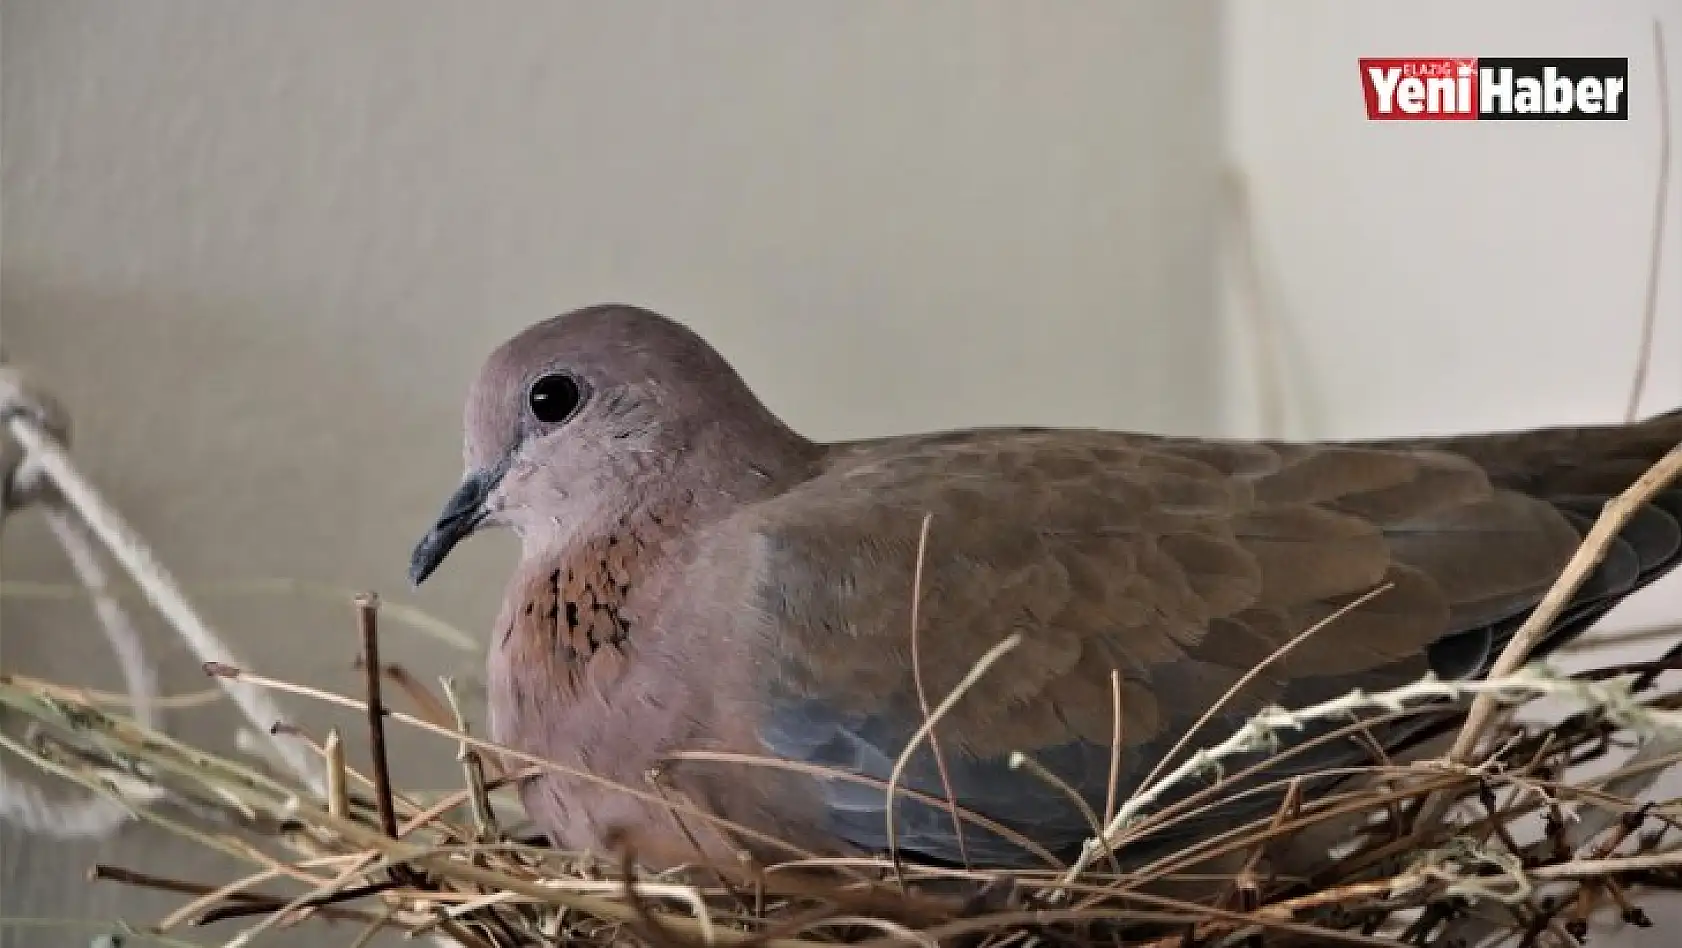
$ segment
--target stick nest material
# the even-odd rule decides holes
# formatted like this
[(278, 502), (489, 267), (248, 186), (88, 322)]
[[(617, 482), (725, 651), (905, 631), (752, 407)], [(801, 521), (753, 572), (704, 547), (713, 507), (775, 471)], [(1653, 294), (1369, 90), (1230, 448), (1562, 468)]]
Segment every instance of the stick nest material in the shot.
[[(0, 704), (37, 725), (24, 741), (0, 734), (0, 745), (44, 770), (116, 799), (165, 831), (251, 864), (247, 878), (211, 881), (162, 878), (147, 868), (92, 867), (92, 878), (181, 892), (184, 905), (166, 920), (128, 925), (128, 934), (169, 944), (199, 944), (182, 932), (197, 926), (240, 945), (275, 927), (322, 926), (321, 943), (362, 944), (378, 929), (438, 935), (469, 946), (766, 944), (778, 948), (846, 943), (1029, 945), (1032, 938), (1073, 945), (1576, 944), (1594, 922), (1650, 925), (1640, 900), (1682, 882), (1676, 802), (1639, 802), (1637, 797), (1682, 757), (1682, 690), (1663, 687), (1663, 673), (1682, 661), (1682, 645), (1653, 662), (1562, 674), (1533, 667), (1491, 682), (1462, 685), (1427, 681), (1384, 695), (1350, 695), (1314, 709), (1263, 712), (1241, 736), (1198, 754), (1196, 792), (1188, 802), (1131, 817), (1119, 839), (1184, 818), (1245, 774), (1217, 774), (1221, 746), (1235, 754), (1312, 717), (1355, 720), (1416, 714), (1489, 696), (1501, 707), (1475, 759), (1459, 765), (1442, 759), (1396, 766), (1375, 749), (1369, 778), (1314, 796), (1285, 785), (1277, 812), (1118, 875), (1103, 858), (1081, 873), (917, 867), (883, 858), (836, 862), (834, 879), (818, 886), (788, 865), (763, 868), (752, 886), (727, 885), (706, 869), (639, 876), (623, 853), (596, 859), (517, 842), (499, 830), (496, 799), (541, 764), (504, 774), (493, 763), (495, 746), (457, 731), (453, 692), (440, 700), (389, 667), (421, 712), (417, 716), (383, 707), (374, 674), (370, 700), (333, 695), (222, 666), (207, 671), (354, 708), (372, 706), (370, 744), (382, 747), (385, 722), (431, 730), (462, 761), (463, 789), (429, 796), (388, 787), (382, 763), (366, 776), (347, 767), (337, 733), (315, 744), (330, 772), (327, 793), (320, 796), (248, 762), (219, 757), (102, 709), (81, 690), (21, 676), (0, 676)], [(1290, 839), (1350, 818), (1361, 817), (1308, 878), (1272, 872), (1269, 855)], [(1241, 870), (1183, 901), (1161, 894), (1163, 882), (1216, 853), (1236, 854)], [(365, 644), (375, 643), (372, 600), (363, 602)], [(1337, 739), (1360, 739), (1363, 727), (1352, 723)]]

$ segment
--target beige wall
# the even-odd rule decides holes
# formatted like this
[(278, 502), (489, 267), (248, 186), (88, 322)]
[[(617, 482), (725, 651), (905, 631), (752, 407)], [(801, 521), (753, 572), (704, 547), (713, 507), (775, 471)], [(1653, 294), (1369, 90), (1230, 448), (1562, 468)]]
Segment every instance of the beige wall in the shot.
[[(247, 2), (4, 0), (3, 30), (3, 346), (49, 379), (75, 416), (77, 456), (179, 574), (194, 581), (289, 575), (402, 595), (405, 553), (456, 477), (458, 401), (483, 352), (511, 330), (563, 308), (614, 297), (663, 308), (711, 336), (790, 423), (819, 438), (1012, 420), (1213, 431), (1221, 408), (1213, 342), (1219, 33), (1214, 3), (739, 2), (681, 3)], [(79, 881), (95, 859), (210, 878), (217, 868), (138, 829), (104, 845), (49, 846), (0, 827), (0, 912), (154, 917), (175, 902)], [(343, 605), (216, 598), (203, 605), (258, 667), (346, 689), (354, 647)], [(6, 667), (115, 683), (93, 628), (79, 608), (0, 602)], [(470, 630), (487, 621), (510, 550), (493, 539), (472, 544), (419, 598)], [(7, 534), (2, 563), (10, 578), (66, 578), (36, 523)], [(478, 662), (394, 631), (386, 649), (424, 674)], [(188, 655), (154, 635), (172, 691), (202, 686)], [(447, 746), (406, 742), (411, 769), (453, 780)], [(175, 716), (178, 732), (197, 740), (227, 740), (222, 711)], [(0, 935), (2, 945), (82, 945), (86, 936)]]
[[(1293, 435), (1326, 436), (1616, 419), (1622, 415), (1633, 369), (1647, 274), (1660, 136), (1651, 23), (1662, 16), (1668, 33), (1672, 114), (1682, 107), (1682, 4), (1672, 0), (1491, 0), (1397, 4), (1327, 0), (1234, 0), (1225, 19), (1228, 148), (1249, 187), (1272, 314), (1288, 331)], [(1358, 56), (1459, 55), (1613, 55), (1631, 57), (1630, 121), (1616, 123), (1390, 123), (1365, 121), (1357, 72)], [(1682, 195), (1673, 153), (1654, 370), (1648, 384), (1646, 411), (1672, 407), (1682, 398)], [(1252, 430), (1261, 420), (1243, 398), (1233, 398), (1228, 423), (1236, 430)], [(1227, 336), (1240, 365), (1251, 358), (1246, 334)], [(1234, 309), (1241, 327), (1253, 301), (1245, 295)]]

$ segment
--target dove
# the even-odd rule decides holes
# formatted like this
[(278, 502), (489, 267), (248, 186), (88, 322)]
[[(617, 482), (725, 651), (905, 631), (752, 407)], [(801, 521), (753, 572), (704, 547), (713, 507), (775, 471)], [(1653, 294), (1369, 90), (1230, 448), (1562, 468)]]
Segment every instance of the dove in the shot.
[[(628, 304), (599, 304), (536, 323), (493, 351), (466, 395), (463, 479), (412, 554), (410, 580), (421, 584), (463, 538), (492, 527), (512, 530), (522, 551), (489, 639), (488, 724), (496, 742), (553, 764), (519, 786), (524, 809), (557, 848), (602, 853), (627, 848), (643, 866), (763, 864), (805, 855), (895, 854), (932, 863), (1027, 867), (1065, 864), (1117, 796), (1125, 800), (1207, 709), (1220, 705), (1191, 746), (1216, 743), (1263, 705), (1301, 706), (1358, 689), (1396, 688), (1428, 674), (1460, 680), (1482, 675), (1549, 588), (1606, 502), (1682, 439), (1682, 411), (1630, 424), (1334, 443), (1216, 440), (1088, 429), (982, 428), (824, 444), (803, 438), (762, 403), (722, 355), (678, 321)], [(1636, 512), (1534, 653), (1551, 652), (1678, 563), (1682, 494), (1670, 490)], [(1419, 738), (1420, 725), (1373, 725), (1371, 741), (1324, 740), (1266, 773), (1312, 773), (1373, 762), (1373, 742), (1392, 752)], [(1170, 846), (1277, 806), (1257, 795), (1164, 827), (1155, 844)], [(949, 705), (927, 739), (914, 742), (932, 707)], [(1360, 602), (1279, 656), (1299, 633)]]

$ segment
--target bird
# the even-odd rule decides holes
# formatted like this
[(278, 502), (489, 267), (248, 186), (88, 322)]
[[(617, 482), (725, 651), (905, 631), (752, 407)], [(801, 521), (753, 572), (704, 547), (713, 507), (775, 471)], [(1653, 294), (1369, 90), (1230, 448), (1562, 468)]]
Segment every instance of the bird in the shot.
[[(1253, 441), (1072, 428), (983, 427), (823, 444), (803, 437), (770, 410), (717, 350), (678, 320), (629, 304), (605, 302), (539, 321), (493, 350), (469, 388), (464, 415), (464, 476), (410, 557), (410, 581), (419, 586), (464, 538), (494, 526), (515, 533), (521, 550), (490, 637), (486, 674), (490, 736), (515, 754), (546, 761), (518, 790), (529, 820), (562, 850), (630, 853), (645, 867), (766, 865), (798, 855), (892, 855), (936, 865), (1064, 866), (1094, 832), (1093, 814), (1134, 792), (1205, 711), (1216, 709), (1191, 747), (1224, 738), (1264, 705), (1298, 707), (1353, 691), (1482, 676), (1551, 586), (1605, 505), (1682, 439), (1682, 410), (1622, 424), (1342, 442)], [(1665, 490), (1635, 511), (1532, 654), (1545, 656), (1679, 563), (1682, 492)], [(1371, 744), (1401, 750), (1419, 729), (1393, 721), (1371, 728), (1372, 741), (1324, 740), (1280, 766), (1300, 775), (1372, 762)], [(1271, 806), (1237, 798), (1161, 831), (1159, 850)], [(927, 739), (916, 740), (933, 706), (945, 706)]]

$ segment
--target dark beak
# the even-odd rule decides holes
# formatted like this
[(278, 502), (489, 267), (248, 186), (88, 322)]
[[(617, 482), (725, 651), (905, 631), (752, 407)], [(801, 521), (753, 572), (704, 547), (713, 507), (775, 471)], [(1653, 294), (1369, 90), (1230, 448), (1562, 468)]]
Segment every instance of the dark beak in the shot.
[(417, 545), (412, 553), (409, 574), (412, 585), (422, 584), (459, 542), (474, 532), (489, 514), (484, 503), (499, 479), (500, 471), (475, 472), (467, 476), (446, 503), (437, 521)]

